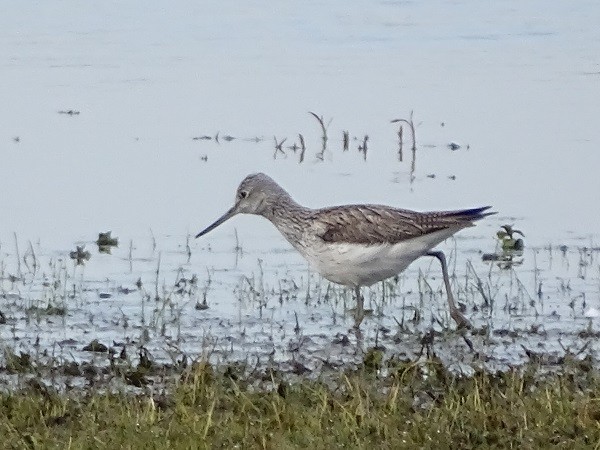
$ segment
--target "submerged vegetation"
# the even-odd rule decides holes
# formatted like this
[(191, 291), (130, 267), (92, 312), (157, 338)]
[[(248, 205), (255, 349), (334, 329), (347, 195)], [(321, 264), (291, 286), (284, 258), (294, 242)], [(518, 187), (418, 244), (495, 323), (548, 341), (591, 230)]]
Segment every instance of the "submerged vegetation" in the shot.
[[(399, 163), (403, 161), (404, 134), (404, 125), (408, 129), (411, 141), (411, 151), (410, 182), (414, 181), (417, 147), (416, 128), (413, 118), (412, 110), (408, 119), (401, 118), (391, 120), (391, 124), (398, 124), (397, 138)], [(285, 150), (291, 150), (294, 155), (298, 153), (298, 163), (304, 163), (307, 146), (303, 133), (298, 133), (298, 140), (284, 147), (285, 142), (290, 142), (287, 137), (279, 138), (274, 135), (273, 140), (274, 149), (273, 158), (281, 157), (286, 158), (290, 154)], [(334, 118), (327, 120), (323, 116), (309, 110), (308, 114), (315, 118), (320, 128), (320, 143), (319, 150), (315, 154), (315, 161), (324, 161), (326, 154), (330, 149), (329, 143), (330, 137), (329, 128)], [(363, 160), (367, 161), (369, 134), (351, 136), (349, 130), (341, 130), (342, 134), (341, 146), (344, 153), (350, 149), (352, 141), (358, 153), (362, 154)], [(203, 135), (192, 137), (193, 141), (212, 141), (219, 145), (222, 139), (228, 142), (235, 140), (235, 137), (228, 135), (221, 137), (218, 131), (214, 136), (208, 135)], [(241, 139), (247, 142), (259, 143), (265, 141), (263, 135)], [(460, 146), (453, 148), (459, 144), (451, 143), (447, 146), (453, 150), (457, 150)], [(209, 159), (206, 154), (200, 158), (205, 162)], [(440, 126), (446, 126), (443, 122)]]
[[(79, 252), (48, 253), (37, 243), (21, 254), (15, 235), (15, 252), (0, 259), (0, 379), (8, 354), (26, 354), (35, 370), (91, 361), (100, 369), (112, 365), (117, 354), (127, 363), (126, 370), (135, 370), (137, 362), (128, 356), (147, 351), (147, 358), (159, 364), (192, 361), (202, 354), (214, 365), (246, 360), (264, 366), (282, 363), (305, 367), (312, 377), (325, 366), (350, 368), (362, 362), (371, 347), (382, 351), (384, 360), (398, 356), (414, 360), (422, 351), (423, 343), (430, 342), (447, 366), (460, 366), (459, 372), (467, 374), (482, 367), (492, 371), (526, 363), (532, 360), (552, 365), (565, 355), (594, 356), (597, 351), (599, 278), (598, 247), (557, 245), (520, 251), (515, 259), (493, 259), (491, 263), (481, 263), (478, 249), (452, 256), (449, 264), (453, 293), (476, 328), (463, 335), (447, 331), (451, 327), (441, 277), (428, 261), (422, 260), (398, 276), (363, 290), (368, 315), (359, 333), (354, 331), (352, 317), (355, 304), (352, 291), (325, 282), (306, 270), (305, 265), (275, 266), (256, 261), (234, 234), (231, 242), (224, 242), (224, 250), (207, 248), (200, 252), (193, 251), (189, 237), (173, 237), (174, 241), (159, 251), (153, 235), (145, 247), (130, 240), (129, 246), (113, 247), (114, 254), (100, 252), (83, 265), (78, 264), (80, 253), (89, 254), (79, 242)], [(194, 270), (203, 263), (194, 259), (200, 254), (218, 258), (224, 252), (231, 255), (217, 274), (209, 265), (204, 272)], [(509, 252), (491, 237), (487, 249), (495, 246), (498, 256)]]

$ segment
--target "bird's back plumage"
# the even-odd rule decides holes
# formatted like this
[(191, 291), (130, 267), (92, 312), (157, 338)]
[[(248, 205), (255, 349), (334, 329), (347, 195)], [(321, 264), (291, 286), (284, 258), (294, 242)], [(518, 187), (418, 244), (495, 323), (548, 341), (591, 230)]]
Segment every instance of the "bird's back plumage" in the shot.
[(463, 228), (473, 226), (473, 222), (493, 213), (486, 213), (490, 206), (477, 208), (451, 211), (419, 212), (380, 205), (346, 205), (346, 206), (326, 208), (316, 210), (314, 219), (322, 224), (323, 228), (320, 238), (326, 242), (338, 242), (371, 245), (386, 243), (394, 244), (446, 229), (453, 229), (457, 231)]

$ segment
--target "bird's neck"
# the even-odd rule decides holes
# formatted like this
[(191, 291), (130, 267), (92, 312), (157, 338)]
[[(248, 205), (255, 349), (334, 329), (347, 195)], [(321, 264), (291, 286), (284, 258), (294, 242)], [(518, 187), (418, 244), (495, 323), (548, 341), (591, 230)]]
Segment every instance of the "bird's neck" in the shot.
[(289, 194), (285, 193), (281, 193), (276, 199), (271, 200), (266, 208), (262, 211), (262, 215), (266, 218), (273, 222), (280, 220), (282, 216), (286, 216), (287, 211), (295, 210), (300, 209), (304, 209), (304, 207), (298, 204)]
[(278, 198), (273, 204), (266, 208), (262, 215), (273, 223), (284, 236), (291, 242), (291, 238), (290, 234), (294, 234), (301, 233), (305, 226), (312, 210), (301, 205), (291, 198), (286, 192)]

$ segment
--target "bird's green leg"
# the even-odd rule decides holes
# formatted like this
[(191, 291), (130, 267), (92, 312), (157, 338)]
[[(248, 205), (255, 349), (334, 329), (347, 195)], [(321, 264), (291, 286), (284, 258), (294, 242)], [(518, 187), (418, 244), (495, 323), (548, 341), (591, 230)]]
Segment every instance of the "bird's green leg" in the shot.
[(364, 317), (364, 299), (361, 293), (360, 287), (356, 286), (355, 289), (356, 301), (355, 324), (355, 328), (359, 327)]
[(473, 327), (470, 322), (461, 312), (455, 302), (451, 289), (446, 260), (444, 253), (441, 251), (430, 251), (425, 255), (435, 257), (440, 261), (442, 268), (444, 282), (447, 295), (450, 312), (450, 315), (457, 324), (459, 328), (465, 328), (469, 329)]

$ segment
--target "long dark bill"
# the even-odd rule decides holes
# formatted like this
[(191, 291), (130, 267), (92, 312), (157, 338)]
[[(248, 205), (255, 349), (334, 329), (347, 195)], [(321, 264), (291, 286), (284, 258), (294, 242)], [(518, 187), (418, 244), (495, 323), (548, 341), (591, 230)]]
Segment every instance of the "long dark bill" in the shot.
[(198, 238), (206, 234), (214, 229), (226, 221), (230, 218), (235, 215), (235, 207), (233, 207), (229, 210), (212, 224), (202, 231), (198, 233), (194, 238)]

